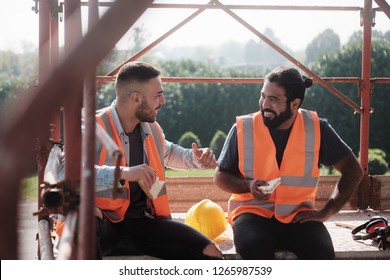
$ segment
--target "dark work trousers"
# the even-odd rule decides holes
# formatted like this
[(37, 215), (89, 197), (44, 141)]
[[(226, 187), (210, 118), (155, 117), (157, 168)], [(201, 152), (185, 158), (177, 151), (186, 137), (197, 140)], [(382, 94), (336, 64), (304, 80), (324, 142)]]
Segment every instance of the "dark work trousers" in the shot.
[(270, 219), (249, 213), (245, 213), (238, 216), (234, 221), (233, 227), (234, 237), (234, 241), (237, 253), (244, 259), (275, 259), (274, 253), (275, 249), (282, 249), (292, 251), (299, 259), (314, 260), (326, 260), (335, 258), (334, 247), (329, 233), (323, 223), (319, 222), (315, 222), (295, 223), (285, 224), (278, 221), (273, 217)]
[(125, 220), (119, 223), (113, 223), (106, 219), (101, 220), (97, 217), (97, 259), (102, 259), (103, 256), (124, 255), (147, 255), (162, 259), (182, 259), (186, 260), (191, 259), (210, 259), (202, 253), (203, 249), (212, 241), (201, 233), (185, 224), (171, 220), (154, 219), (146, 216), (139, 218)]

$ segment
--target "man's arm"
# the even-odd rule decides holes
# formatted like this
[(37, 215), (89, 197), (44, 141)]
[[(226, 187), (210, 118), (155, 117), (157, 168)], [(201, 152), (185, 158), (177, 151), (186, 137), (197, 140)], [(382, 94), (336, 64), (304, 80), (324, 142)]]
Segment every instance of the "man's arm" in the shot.
[(165, 144), (164, 157), (165, 165), (170, 168), (179, 170), (194, 169), (200, 168), (200, 164), (197, 164), (193, 155), (192, 151), (189, 149), (184, 148), (167, 140), (165, 140)]
[(363, 171), (355, 155), (351, 152), (340, 161), (332, 166), (341, 173), (340, 178), (330, 198), (324, 207), (324, 208), (318, 211), (306, 211), (298, 213), (294, 218), (294, 222), (317, 221), (323, 222), (329, 219), (333, 215), (339, 212), (342, 208), (348, 201), (361, 181), (363, 175)]
[(363, 171), (355, 155), (352, 152), (340, 161), (332, 166), (341, 173), (340, 178), (333, 192), (331, 197), (322, 210), (321, 210), (327, 218), (339, 212), (344, 205), (346, 204), (353, 194), (356, 188), (360, 183), (363, 176)]
[(219, 165), (216, 169), (214, 176), (214, 184), (224, 191), (231, 193), (246, 193), (251, 192), (254, 198), (261, 200), (266, 200), (270, 198), (270, 194), (265, 194), (260, 191), (257, 187), (267, 185), (267, 183), (261, 180), (257, 180), (249, 179), (244, 178), (240, 172), (238, 166), (238, 157), (237, 142), (236, 125), (234, 124), (229, 132), (223, 147), (221, 153), (219, 160)]
[(214, 176), (214, 184), (221, 189), (227, 192), (232, 193), (245, 193), (250, 192), (250, 184), (251, 180), (248, 180), (238, 175), (231, 173), (227, 171), (221, 170), (221, 168), (217, 167)]
[(221, 189), (227, 192), (232, 193), (245, 193), (250, 192), (250, 184), (251, 180), (248, 180), (243, 177), (239, 171), (238, 164), (239, 158), (238, 160), (237, 138), (236, 125), (234, 124), (231, 128), (228, 134), (221, 152), (219, 159), (219, 166), (216, 168), (214, 176), (214, 184)]
[(262, 200), (268, 200), (272, 194), (268, 193), (264, 193), (258, 189), (261, 186), (266, 186), (268, 185), (265, 181), (261, 180), (246, 179), (242, 177), (238, 174), (234, 174), (227, 171), (222, 170), (218, 166), (214, 175), (214, 184), (221, 189), (227, 192), (232, 193), (246, 193), (251, 192), (255, 199)]
[(310, 220), (325, 221), (335, 214), (340, 211), (342, 207), (346, 204), (351, 197), (354, 191), (361, 181), (363, 174), (361, 166), (350, 148), (339, 136), (326, 120), (320, 119), (321, 131), (320, 163), (328, 166), (332, 166), (342, 174), (329, 200), (322, 210), (316, 211), (313, 215), (312, 211), (302, 212), (296, 215), (294, 221), (306, 221)]
[(183, 170), (188, 169), (216, 168), (217, 164), (214, 154), (209, 148), (203, 148), (199, 149), (194, 143), (192, 149), (183, 148), (179, 145), (173, 143), (169, 141), (165, 140), (165, 145), (164, 158), (166, 166), (173, 169)]
[[(148, 188), (152, 186), (156, 179), (156, 174), (154, 169), (144, 163), (139, 165), (130, 167), (120, 167), (121, 171), (119, 175), (119, 180), (121, 180), (133, 182), (142, 181)], [(97, 192), (101, 191), (105, 191), (113, 188), (114, 184), (114, 178), (115, 166), (109, 166), (105, 165), (101, 166), (95, 165), (95, 189)]]

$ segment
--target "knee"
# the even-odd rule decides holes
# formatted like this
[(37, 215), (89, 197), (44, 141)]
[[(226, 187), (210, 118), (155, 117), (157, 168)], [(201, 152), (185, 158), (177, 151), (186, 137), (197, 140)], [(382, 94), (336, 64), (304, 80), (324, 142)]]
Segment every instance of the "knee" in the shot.
[(299, 259), (310, 260), (331, 260), (335, 259), (335, 252), (333, 247), (331, 244), (327, 246), (326, 246), (322, 244), (318, 245), (306, 246), (302, 248), (301, 248), (299, 252), (296, 253)]
[(273, 245), (271, 241), (265, 242), (263, 240), (256, 238), (243, 238), (241, 235), (240, 238), (235, 238), (234, 242), (235, 244), (236, 251), (242, 259), (247, 259), (258, 260), (262, 259), (267, 260), (275, 258)]
[(315, 259), (314, 257), (313, 259), (324, 260), (334, 260), (335, 258), (335, 253), (334, 249), (327, 248), (327, 249), (320, 250), (317, 255)]
[(213, 242), (211, 242), (204, 248), (202, 253), (206, 256), (215, 259), (223, 259), (223, 254), (216, 244)]

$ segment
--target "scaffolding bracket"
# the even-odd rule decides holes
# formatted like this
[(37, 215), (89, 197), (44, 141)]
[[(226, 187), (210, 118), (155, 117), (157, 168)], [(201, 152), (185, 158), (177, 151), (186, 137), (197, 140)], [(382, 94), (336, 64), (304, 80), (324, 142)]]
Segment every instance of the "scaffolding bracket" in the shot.
[(364, 17), (367, 16), (370, 22), (371, 22), (371, 26), (374, 27), (376, 23), (375, 20), (376, 15), (376, 11), (375, 9), (371, 9), (371, 11), (369, 13), (365, 14), (364, 9), (363, 9), (361, 10), (360, 11), (360, 26), (363, 26), (364, 21)]

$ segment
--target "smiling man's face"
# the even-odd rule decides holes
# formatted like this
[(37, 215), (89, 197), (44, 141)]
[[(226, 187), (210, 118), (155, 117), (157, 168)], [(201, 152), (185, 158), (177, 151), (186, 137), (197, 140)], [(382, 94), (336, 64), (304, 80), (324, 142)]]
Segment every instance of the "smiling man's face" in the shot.
[[(261, 113), (263, 117), (264, 123), (268, 128), (279, 128), (283, 129), (286, 123), (290, 120), (293, 115), (293, 113), (290, 106), (290, 102), (287, 102), (287, 99), (285, 95), (285, 90), (281, 87), (274, 83), (270, 82), (266, 80), (261, 91), (260, 95), (259, 104)], [(290, 127), (288, 125), (286, 128)]]

